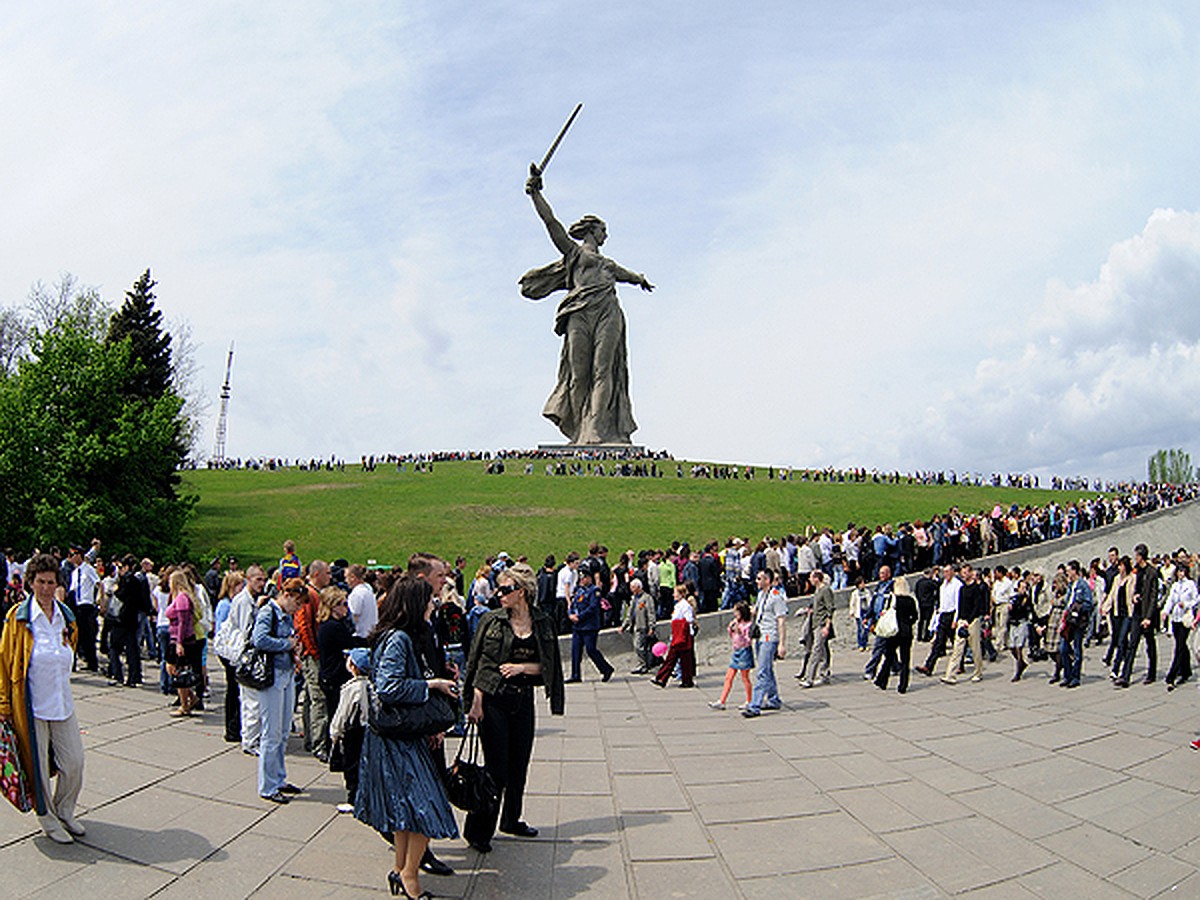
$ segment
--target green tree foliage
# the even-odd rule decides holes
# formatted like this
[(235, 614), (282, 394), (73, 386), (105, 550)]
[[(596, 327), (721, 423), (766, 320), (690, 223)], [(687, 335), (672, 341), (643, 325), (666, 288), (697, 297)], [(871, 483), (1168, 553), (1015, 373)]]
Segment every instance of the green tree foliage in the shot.
[(161, 396), (171, 388), (172, 380), (171, 336), (162, 330), (162, 314), (155, 306), (153, 289), (156, 285), (148, 268), (126, 294), (124, 303), (108, 324), (107, 344), (116, 344), (128, 339), (131, 345), (132, 358), (141, 364), (130, 371), (126, 390), (132, 396), (149, 399)]
[(1161, 449), (1157, 451), (1148, 459), (1148, 473), (1149, 481), (1153, 483), (1188, 484), (1194, 480), (1195, 471), (1190, 458), (1190, 454), (1179, 448), (1174, 449)]
[(93, 292), (81, 291), (52, 310), (40, 309), (32, 297), (28, 347), (12, 372), (0, 374), (0, 512), (0, 536), (23, 549), (101, 537), (108, 549), (170, 557), (183, 553), (182, 530), (196, 499), (179, 494), (179, 474), (186, 423), (180, 413), (184, 401), (168, 388), (148, 397), (130, 389), (132, 385), (146, 385), (144, 360), (135, 353), (132, 335), (113, 341), (109, 312)]

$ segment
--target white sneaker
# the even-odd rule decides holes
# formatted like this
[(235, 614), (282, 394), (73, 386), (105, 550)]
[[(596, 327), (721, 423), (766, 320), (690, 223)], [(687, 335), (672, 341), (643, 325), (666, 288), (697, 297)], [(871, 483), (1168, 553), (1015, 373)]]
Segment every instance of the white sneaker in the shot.
[(750, 705), (747, 703), (742, 703), (744, 704), (740, 704), (737, 708), (739, 711), (743, 711), (747, 709)]
[(711, 708), (715, 710), (726, 710), (726, 705), (719, 701), (712, 701), (707, 705)]
[(354, 806), (350, 803), (346, 802), (337, 804), (336, 809), (339, 814), (348, 814), (354, 812)]

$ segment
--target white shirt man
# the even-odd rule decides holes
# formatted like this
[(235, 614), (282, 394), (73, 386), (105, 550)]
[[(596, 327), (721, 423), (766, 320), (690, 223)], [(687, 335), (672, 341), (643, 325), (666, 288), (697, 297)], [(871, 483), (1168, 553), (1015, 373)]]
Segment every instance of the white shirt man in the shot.
[(579, 560), (577, 553), (568, 554), (567, 563), (558, 572), (556, 587), (556, 598), (563, 603), (569, 603), (577, 583)]
[(995, 579), (992, 586), (993, 628), (994, 639), (998, 650), (1003, 651), (1008, 649), (1008, 630), (1009, 614), (1012, 601), (1015, 595), (1015, 586), (1003, 567), (997, 567)]
[(362, 566), (355, 564), (346, 569), (346, 581), (351, 590), (347, 598), (348, 607), (355, 626), (355, 632), (357, 636), (365, 638), (371, 633), (378, 621), (378, 606), (373, 592), (364, 579), (365, 571)]

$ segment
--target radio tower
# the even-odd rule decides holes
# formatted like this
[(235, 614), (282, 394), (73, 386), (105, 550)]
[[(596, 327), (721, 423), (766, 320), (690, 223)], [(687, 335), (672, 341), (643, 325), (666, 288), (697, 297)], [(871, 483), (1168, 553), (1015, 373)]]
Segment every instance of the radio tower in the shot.
[(234, 348), (232, 340), (228, 353), (225, 377), (220, 396), (220, 407), (216, 432), (216, 437), (213, 457), (216, 462), (221, 463), (225, 462), (225, 453), (228, 405), (231, 394), (231, 376)]

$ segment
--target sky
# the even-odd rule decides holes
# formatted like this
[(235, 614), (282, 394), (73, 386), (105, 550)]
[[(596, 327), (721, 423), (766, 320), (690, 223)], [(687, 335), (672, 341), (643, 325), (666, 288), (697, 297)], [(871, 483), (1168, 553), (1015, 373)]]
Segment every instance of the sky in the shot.
[(198, 452), (211, 453), (227, 350), (235, 346), (226, 453), (231, 456), (338, 457), (431, 450), (525, 448), (564, 439), (539, 413), (555, 382), (560, 341), (553, 333), (554, 298), (535, 304), (520, 297), (516, 279), (556, 254), (523, 189), (530, 161), (539, 160), (576, 102), (585, 105), (545, 174), (545, 195), (564, 223), (594, 212), (609, 223), (605, 253), (656, 284), (653, 294), (623, 285), (637, 443), (693, 459), (799, 466), (1142, 477), (1154, 449), (1179, 446), (1200, 457), (1200, 178), (1200, 7), (1193, 3), (981, 2), (611, 2), (591, 8), (531, 2), (50, 3), (9, 8), (0, 37), (0, 198), (0, 305), (20, 306), (33, 286), (70, 274), (116, 304), (147, 267), (165, 318), (188, 325), (196, 345), (196, 389), (208, 402)]

